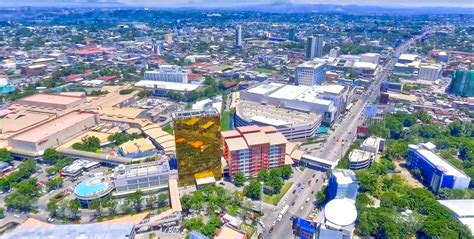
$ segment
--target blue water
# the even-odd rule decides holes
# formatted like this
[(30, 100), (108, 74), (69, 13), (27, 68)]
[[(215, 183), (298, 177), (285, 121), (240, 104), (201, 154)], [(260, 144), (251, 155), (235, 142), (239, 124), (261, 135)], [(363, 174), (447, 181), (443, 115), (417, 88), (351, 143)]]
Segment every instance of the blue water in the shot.
[(77, 185), (74, 191), (75, 191), (76, 195), (81, 196), (86, 196), (97, 193), (98, 191), (105, 190), (108, 186), (108, 182), (101, 182), (101, 178), (90, 178), (83, 181)]

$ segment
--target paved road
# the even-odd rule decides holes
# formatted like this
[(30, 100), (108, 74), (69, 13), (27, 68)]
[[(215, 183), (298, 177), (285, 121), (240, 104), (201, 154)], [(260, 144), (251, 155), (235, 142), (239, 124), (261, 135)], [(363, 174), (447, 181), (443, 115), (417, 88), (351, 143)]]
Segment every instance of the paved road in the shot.
[[(266, 227), (263, 238), (269, 238), (282, 239), (293, 238), (292, 233), (290, 217), (293, 215), (299, 217), (306, 218), (310, 213), (313, 208), (315, 195), (322, 187), (324, 173), (309, 169), (305, 169), (300, 177), (284, 197), (289, 199), (286, 201), (282, 200), (276, 210), (265, 216), (264, 221)], [(326, 142), (318, 152), (313, 155), (337, 163), (342, 157), (348, 149), (355, 137), (356, 128), (363, 123), (363, 113), (367, 103), (374, 101), (379, 94), (381, 83), (385, 80), (392, 70), (397, 60), (392, 57), (375, 76), (372, 84), (353, 106), (346, 116), (337, 126)], [(294, 206), (290, 207), (289, 213), (286, 214), (281, 221), (276, 223), (272, 233), (267, 232), (277, 217), (283, 205), (292, 203), (295, 200)], [(418, 39), (423, 37), (428, 33), (426, 32), (411, 39), (397, 48), (393, 54), (397, 59), (401, 53), (406, 51), (408, 47)], [(297, 189), (296, 193), (292, 194), (298, 182), (306, 185), (305, 189)], [(307, 181), (312, 179), (312, 184), (308, 188)], [(308, 203), (305, 202), (308, 197), (310, 199)], [(319, 179), (317, 184), (314, 180)], [(311, 178), (315, 173), (315, 178)]]
[[(293, 185), (288, 191), (285, 196), (280, 202), (274, 211), (267, 213), (263, 219), (263, 221), (266, 227), (262, 237), (266, 239), (268, 238), (283, 239), (292, 238), (291, 221), (291, 216), (307, 217), (310, 213), (310, 212), (314, 207), (315, 195), (321, 188), (323, 184), (323, 178), (326, 174), (320, 171), (308, 170), (306, 169)], [(281, 209), (286, 205), (291, 205), (288, 211), (280, 222), (276, 221)], [(273, 227), (273, 232), (269, 234), (269, 230), (273, 222), (277, 223)], [(311, 184), (309, 186), (307, 182), (311, 180)], [(297, 187), (298, 183), (300, 183), (301, 187)], [(305, 201), (309, 198), (308, 202)], [(316, 178), (318, 181), (316, 184)], [(304, 184), (304, 190), (302, 187)], [(294, 194), (292, 192), (296, 190)]]

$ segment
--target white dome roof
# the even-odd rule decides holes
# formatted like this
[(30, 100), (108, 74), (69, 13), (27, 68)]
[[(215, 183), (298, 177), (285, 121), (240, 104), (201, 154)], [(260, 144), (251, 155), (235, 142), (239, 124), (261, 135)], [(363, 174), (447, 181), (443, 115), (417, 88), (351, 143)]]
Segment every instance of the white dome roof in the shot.
[(350, 225), (354, 223), (357, 217), (357, 210), (355, 206), (354, 201), (347, 199), (334, 199), (327, 203), (324, 209), (325, 218), (332, 223), (341, 226), (345, 226)]

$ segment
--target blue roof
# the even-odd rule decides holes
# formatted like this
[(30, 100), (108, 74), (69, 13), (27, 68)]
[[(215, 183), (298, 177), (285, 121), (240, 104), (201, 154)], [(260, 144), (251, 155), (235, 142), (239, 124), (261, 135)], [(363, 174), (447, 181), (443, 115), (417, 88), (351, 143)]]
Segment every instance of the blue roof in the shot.
[(293, 226), (294, 228), (298, 227), (300, 230), (300, 232), (304, 232), (304, 233), (309, 235), (313, 235), (315, 231), (315, 229), (312, 223), (302, 218), (294, 218), (293, 222)]

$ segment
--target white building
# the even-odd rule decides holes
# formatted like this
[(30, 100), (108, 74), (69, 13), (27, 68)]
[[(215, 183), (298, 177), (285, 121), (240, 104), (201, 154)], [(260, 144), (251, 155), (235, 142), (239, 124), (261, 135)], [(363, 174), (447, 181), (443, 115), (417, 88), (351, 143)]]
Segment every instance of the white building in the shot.
[(158, 71), (146, 71), (144, 75), (144, 80), (157, 81), (169, 82), (182, 83), (188, 83), (188, 80), (186, 71), (181, 69), (179, 66), (171, 65), (161, 65)]
[(341, 51), (340, 47), (335, 47), (331, 49), (329, 53), (329, 55), (331, 58), (335, 58), (339, 56)]
[(349, 158), (349, 168), (352, 170), (360, 170), (366, 168), (370, 166), (373, 160), (375, 155), (372, 153), (367, 151), (356, 149), (355, 149), (350, 153)]
[(265, 105), (255, 102), (241, 101), (236, 105), (235, 122), (235, 126), (238, 127), (251, 125), (266, 126), (273, 126), (289, 140), (301, 139), (315, 136), (322, 122), (322, 115), (317, 113), (283, 108), (271, 105)]
[(318, 225), (318, 238), (323, 239), (331, 238), (332, 239), (352, 239), (355, 226), (355, 222), (357, 218), (357, 210), (355, 206), (355, 202), (352, 200), (344, 198), (345, 199), (335, 199), (328, 202), (324, 208), (324, 218), (322, 222)]
[(433, 81), (438, 80), (438, 78), (441, 72), (441, 66), (439, 65), (421, 65), (419, 71), (418, 75), (418, 79), (422, 80), (426, 80)]
[(361, 147), (362, 150), (376, 154), (381, 151), (383, 151), (385, 144), (385, 140), (381, 138), (375, 137), (371, 136), (373, 137), (370, 137), (365, 140), (364, 141)]
[(359, 59), (363, 62), (366, 62), (375, 64), (379, 64), (378, 63), (380, 59), (380, 54), (376, 53), (366, 53), (361, 55), (361, 59)]
[(309, 86), (316, 85), (320, 85), (324, 82), (327, 64), (325, 63), (313, 61), (307, 61), (297, 66), (295, 72), (295, 80), (297, 85), (304, 85)]
[(301, 85), (297, 86), (293, 85), (286, 85), (278, 83), (272, 83), (268, 84), (262, 84), (252, 88), (242, 91), (240, 96), (241, 100), (255, 102), (285, 108), (302, 111), (319, 113), (323, 115), (323, 122), (332, 123), (345, 108), (347, 103), (348, 92), (347, 88), (341, 85), (307, 86)]
[(474, 235), (474, 199), (462, 199), (458, 200), (438, 200), (439, 204), (440, 203), (449, 209), (454, 217), (463, 224), (467, 226), (471, 231), (472, 235)]

